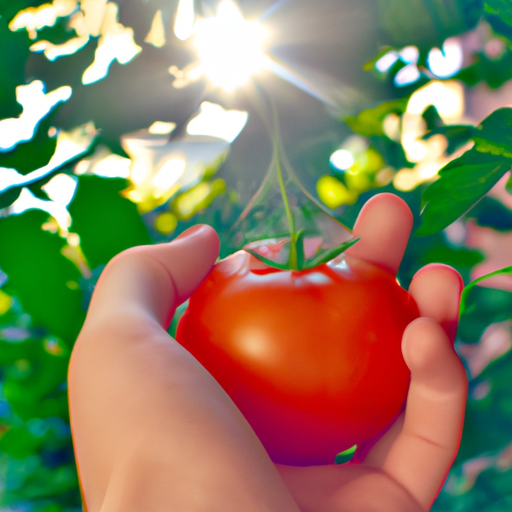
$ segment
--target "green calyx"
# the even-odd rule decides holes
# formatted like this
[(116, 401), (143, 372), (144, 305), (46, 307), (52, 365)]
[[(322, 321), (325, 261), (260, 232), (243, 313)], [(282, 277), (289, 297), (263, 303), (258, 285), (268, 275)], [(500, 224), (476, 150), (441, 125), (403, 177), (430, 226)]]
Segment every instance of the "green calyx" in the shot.
[(359, 238), (344, 242), (332, 248), (322, 249), (319, 247), (314, 255), (308, 258), (305, 257), (304, 244), (304, 231), (300, 230), (288, 243), (290, 243), (288, 261), (285, 263), (280, 263), (273, 260), (246, 246), (244, 250), (252, 255), (270, 267), (285, 270), (295, 270), (299, 271), (313, 268), (328, 262), (335, 258), (357, 242)]

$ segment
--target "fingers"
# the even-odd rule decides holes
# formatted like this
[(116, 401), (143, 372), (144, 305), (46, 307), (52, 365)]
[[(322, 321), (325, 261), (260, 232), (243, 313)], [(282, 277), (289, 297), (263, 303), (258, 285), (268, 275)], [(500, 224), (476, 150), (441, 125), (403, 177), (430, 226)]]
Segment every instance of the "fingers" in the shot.
[(93, 295), (85, 325), (126, 314), (131, 318), (143, 316), (156, 321), (162, 326), (167, 327), (176, 306), (185, 301), (211, 270), (218, 255), (219, 247), (219, 238), (211, 227), (203, 225), (192, 227), (171, 243), (137, 247), (125, 251), (114, 258), (107, 266), (101, 276)]
[(353, 229), (353, 236), (361, 238), (355, 245), (346, 251), (347, 255), (368, 261), (394, 274), (397, 272), (411, 232), (413, 221), (412, 213), (406, 203), (398, 197), (392, 194), (385, 193), (374, 196), (365, 204), (360, 213)]
[(451, 341), (453, 342), (456, 334), (459, 311), (460, 296), (463, 288), (463, 282), (459, 273), (454, 269), (448, 266), (440, 264), (433, 264), (425, 267), (416, 273), (409, 288), (409, 292), (415, 300), (422, 316), (434, 319), (442, 326)]
[[(456, 334), (460, 296), (463, 286), (462, 279), (457, 271), (449, 266), (438, 264), (433, 264), (425, 267), (416, 273), (409, 288), (409, 292), (417, 303), (421, 316), (431, 318), (441, 325), (452, 345)], [(381, 468), (395, 440), (401, 433), (404, 420), (403, 412), (386, 432), (371, 448), (360, 447), (357, 462), (361, 461), (368, 465)]]
[(458, 450), (462, 431), (468, 383), (465, 370), (444, 330), (435, 320), (428, 318), (419, 318), (410, 324), (404, 334), (403, 345), (404, 358), (411, 371), (411, 383), (408, 395), (403, 427), (391, 447), (381, 468), (404, 486), (426, 509), (430, 507), (441, 487)]

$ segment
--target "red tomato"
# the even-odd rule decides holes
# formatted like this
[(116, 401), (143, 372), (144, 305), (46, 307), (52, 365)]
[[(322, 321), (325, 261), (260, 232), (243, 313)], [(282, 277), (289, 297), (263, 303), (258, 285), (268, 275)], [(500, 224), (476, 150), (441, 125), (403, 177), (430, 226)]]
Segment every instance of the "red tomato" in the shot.
[(295, 465), (331, 464), (338, 453), (372, 438), (391, 422), (400, 410), (407, 393), (410, 374), (401, 354), (401, 338), (406, 326), (419, 315), (415, 302), (390, 273), (363, 261), (344, 257), (309, 270), (295, 271), (265, 268), (252, 256), (242, 251), (218, 263), (192, 296), (188, 307), (179, 324), (176, 337), (216, 379), (236, 404), (258, 436), (274, 462)]

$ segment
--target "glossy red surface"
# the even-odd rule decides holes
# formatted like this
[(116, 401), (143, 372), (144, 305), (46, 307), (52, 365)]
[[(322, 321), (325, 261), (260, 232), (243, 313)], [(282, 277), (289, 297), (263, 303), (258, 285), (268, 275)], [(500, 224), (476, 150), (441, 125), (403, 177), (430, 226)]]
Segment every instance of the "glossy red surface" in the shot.
[(345, 257), (307, 271), (282, 271), (265, 268), (247, 253), (240, 252), (218, 263), (191, 298), (189, 306), (178, 326), (177, 340), (193, 354), (223, 387), (237, 405), (257, 434), (274, 462), (296, 465), (332, 464), (337, 453), (370, 439), (380, 432), (398, 413), (405, 399), (409, 382), (409, 373), (401, 353), (401, 337), (406, 326), (419, 315), (416, 305), (410, 295), (400, 287), (392, 275), (366, 262)]

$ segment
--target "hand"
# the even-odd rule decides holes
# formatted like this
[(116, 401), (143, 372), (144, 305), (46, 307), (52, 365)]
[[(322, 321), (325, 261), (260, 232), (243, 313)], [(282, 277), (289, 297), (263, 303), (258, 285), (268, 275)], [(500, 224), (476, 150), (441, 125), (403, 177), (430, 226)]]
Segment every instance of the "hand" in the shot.
[[(382, 437), (358, 449), (354, 457), (357, 462), (339, 466), (295, 467), (276, 465), (281, 475), (302, 512), (412, 512), (429, 510), (441, 487), (458, 450), (461, 436), (468, 385), (465, 369), (453, 349), (458, 317), (459, 299), (463, 284), (459, 274), (452, 268), (442, 265), (430, 265), (420, 270), (413, 278), (409, 291), (416, 301), (422, 317), (412, 322), (405, 331), (402, 346), (404, 358), (411, 371), (411, 382), (405, 411)], [(412, 225), (412, 215), (406, 204), (399, 198), (390, 194), (381, 194), (370, 199), (360, 213), (354, 228), (354, 235), (362, 239), (346, 252), (352, 256), (371, 262), (395, 274), (398, 268), (408, 241)]]
[(231, 400), (204, 368), (182, 347), (165, 332), (177, 306), (186, 299), (207, 274), (217, 258), (219, 245), (217, 236), (211, 228), (203, 226), (191, 229), (172, 243), (131, 249), (120, 254), (106, 267), (95, 290), (85, 324), (73, 350), (69, 371), (69, 393), (72, 433), (84, 501), (88, 512), (262, 512), (300, 512), (288, 490), (255, 434)]
[[(404, 427), (399, 420), (368, 453), (359, 452), (364, 464), (307, 468), (274, 467), (249, 425), (216, 382), (165, 330), (176, 306), (186, 299), (209, 271), (217, 255), (218, 241), (212, 229), (203, 227), (170, 244), (132, 249), (118, 256), (107, 267), (98, 284), (83, 329), (73, 351), (69, 373), (71, 422), (80, 478), (88, 511), (115, 512), (119, 510), (168, 511), (286, 511), (301, 512), (345, 510), (363, 511), (378, 510), (410, 511), (427, 509), (440, 486), (456, 452), (460, 436), (467, 383), (463, 369), (439, 324), (453, 337), (456, 324), (460, 281), (457, 273), (446, 267), (427, 268), (410, 286), (422, 313), (433, 320), (419, 319), (410, 326), (404, 337), (404, 354), (414, 374)], [(363, 239), (351, 250), (353, 256), (362, 258), (395, 272), (410, 232), (410, 212), (403, 202), (391, 195), (381, 195), (368, 202), (358, 221), (354, 232)]]

